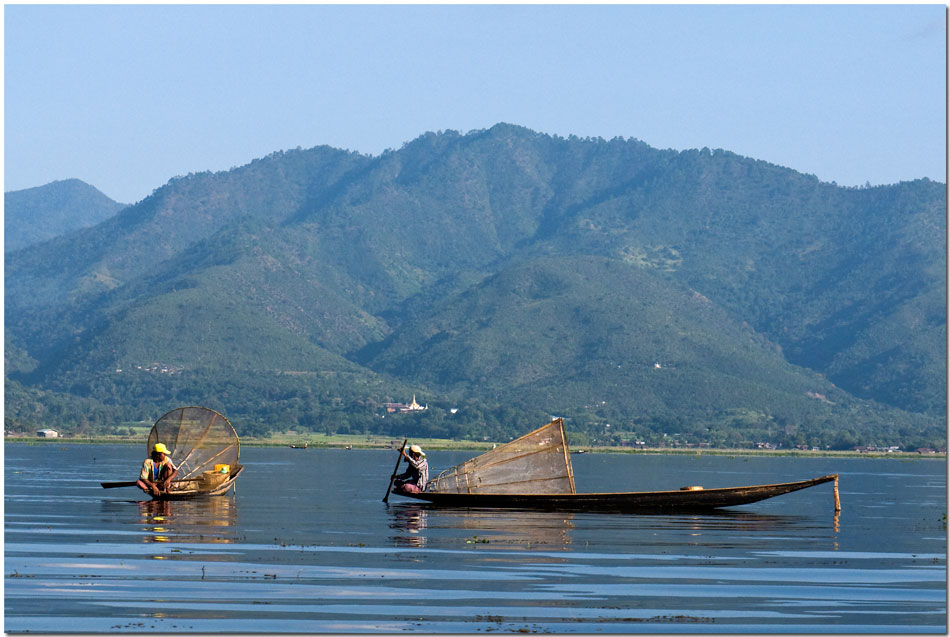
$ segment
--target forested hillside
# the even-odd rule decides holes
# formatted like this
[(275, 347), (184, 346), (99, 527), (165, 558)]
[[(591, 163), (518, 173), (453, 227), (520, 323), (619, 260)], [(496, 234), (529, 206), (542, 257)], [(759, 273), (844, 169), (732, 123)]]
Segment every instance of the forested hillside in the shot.
[(4, 193), (4, 251), (12, 251), (56, 237), (76, 229), (94, 225), (114, 215), (127, 205), (113, 201), (94, 187), (77, 179), (66, 179), (39, 187)]
[[(840, 188), (804, 174), (723, 151), (660, 151), (635, 140), (558, 138), (503, 123), (484, 131), (430, 133), (376, 158), (324, 147), (278, 153), (226, 172), (177, 177), (142, 201), (96, 226), (6, 256), (6, 426), (110, 427), (125, 421), (151, 419), (182, 403), (221, 408), (243, 432), (298, 429), (500, 439), (525, 431), (550, 414), (564, 415), (572, 430), (591, 439), (676, 439), (742, 447), (759, 441), (844, 447), (860, 444), (944, 445), (946, 401), (946, 186), (926, 180), (873, 188)], [(431, 409), (420, 414), (389, 414), (383, 403), (406, 401), (414, 394)]]

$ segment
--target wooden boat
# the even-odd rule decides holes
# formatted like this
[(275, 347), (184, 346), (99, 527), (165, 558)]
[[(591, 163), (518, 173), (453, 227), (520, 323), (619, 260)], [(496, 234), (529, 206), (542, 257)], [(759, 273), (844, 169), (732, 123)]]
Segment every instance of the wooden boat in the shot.
[[(178, 470), (177, 478), (172, 481), (167, 492), (156, 496), (151, 496), (153, 500), (179, 500), (210, 496), (223, 495), (231, 489), (245, 467), (239, 463), (240, 443), (234, 428), (224, 416), (213, 410), (202, 407), (180, 407), (165, 414), (154, 424), (148, 438), (146, 454), (150, 453), (156, 443), (163, 442), (169, 449), (169, 457)], [(137, 485), (135, 481), (99, 483), (104, 489)]]
[(221, 480), (215, 483), (204, 478), (175, 480), (171, 484), (168, 492), (159, 496), (153, 496), (153, 500), (179, 500), (190, 499), (198, 497), (223, 495), (231, 488), (244, 469), (243, 465), (236, 465), (231, 467)]
[(685, 488), (675, 491), (545, 494), (443, 493), (428, 491), (416, 494), (397, 493), (404, 496), (447, 507), (536, 509), (572, 511), (597, 511), (638, 513), (702, 511), (747, 504), (828, 482), (837, 480), (838, 476), (834, 474), (797, 482), (763, 485), (703, 489)]
[(577, 493), (562, 419), (558, 418), (537, 430), (439, 474), (422, 493), (396, 493), (402, 496), (424, 501), (438, 506), (474, 508), (541, 509), (564, 511), (596, 511), (630, 513), (699, 512), (748, 504), (829, 482), (834, 482), (835, 510), (841, 510), (837, 487), (838, 475), (834, 474), (795, 482), (707, 489), (700, 486), (688, 486), (669, 491), (588, 493)]

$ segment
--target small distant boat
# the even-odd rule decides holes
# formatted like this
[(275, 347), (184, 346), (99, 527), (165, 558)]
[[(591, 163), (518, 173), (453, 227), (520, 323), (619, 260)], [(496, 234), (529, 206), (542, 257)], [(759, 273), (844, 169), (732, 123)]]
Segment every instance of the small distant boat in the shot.
[(290, 448), (299, 449), (307, 449), (309, 444), (310, 443), (305, 443), (301, 445), (292, 444), (288, 446), (290, 446)]
[(425, 492), (398, 494), (440, 506), (469, 508), (474, 507), (639, 513), (699, 512), (747, 504), (825, 483), (834, 481), (835, 511), (840, 510), (836, 474), (787, 483), (707, 489), (700, 486), (689, 486), (667, 491), (633, 492), (577, 493), (562, 419), (558, 418), (537, 430), (441, 473), (431, 481)]
[[(224, 416), (213, 410), (202, 407), (180, 407), (165, 414), (153, 426), (148, 438), (146, 454), (160, 441), (170, 449), (169, 457), (178, 470), (178, 476), (170, 483), (168, 492), (152, 497), (153, 500), (181, 500), (207, 496), (223, 495), (232, 487), (245, 468), (239, 463), (240, 443), (234, 428)], [(103, 488), (135, 486), (135, 481), (100, 483)]]

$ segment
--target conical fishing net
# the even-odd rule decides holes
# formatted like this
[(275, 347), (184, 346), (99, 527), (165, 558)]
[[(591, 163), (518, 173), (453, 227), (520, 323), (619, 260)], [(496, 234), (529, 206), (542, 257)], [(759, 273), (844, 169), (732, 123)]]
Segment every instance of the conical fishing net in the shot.
[(215, 465), (228, 465), (232, 468), (238, 464), (240, 449), (239, 439), (234, 429), (228, 420), (216, 411), (202, 407), (181, 407), (168, 412), (157, 421), (150, 432), (148, 440), (148, 449), (150, 453), (155, 444), (160, 442), (166, 445), (170, 452), (169, 456), (178, 470), (177, 480), (201, 477), (203, 472), (215, 470)]
[(562, 419), (558, 418), (543, 427), (443, 472), (430, 483), (427, 490), (442, 493), (540, 494), (575, 493), (574, 483), (567, 442)]

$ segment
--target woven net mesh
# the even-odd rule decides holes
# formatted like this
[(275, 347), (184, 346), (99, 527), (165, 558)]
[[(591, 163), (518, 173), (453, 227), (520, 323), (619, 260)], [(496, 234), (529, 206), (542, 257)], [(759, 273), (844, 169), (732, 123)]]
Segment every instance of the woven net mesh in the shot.
[(562, 419), (558, 418), (543, 427), (443, 472), (431, 482), (427, 490), (442, 493), (541, 494), (575, 493), (568, 447)]
[(216, 411), (202, 407), (180, 407), (169, 412), (156, 421), (149, 435), (148, 442), (148, 449), (150, 453), (156, 443), (164, 443), (170, 452), (169, 457), (178, 469), (177, 480), (201, 477), (203, 472), (214, 470), (215, 465), (224, 464), (232, 467), (238, 464), (240, 449), (239, 439), (233, 427), (227, 419)]

